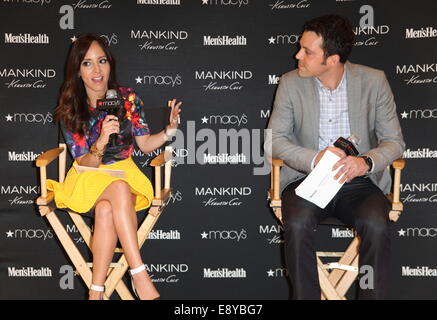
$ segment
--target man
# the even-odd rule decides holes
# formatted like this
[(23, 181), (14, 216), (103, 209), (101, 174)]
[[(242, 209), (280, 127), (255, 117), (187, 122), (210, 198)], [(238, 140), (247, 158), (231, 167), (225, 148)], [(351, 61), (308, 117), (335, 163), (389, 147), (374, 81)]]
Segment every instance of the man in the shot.
[[(381, 299), (386, 297), (390, 247), (388, 213), (391, 207), (384, 194), (389, 193), (391, 178), (385, 168), (402, 155), (405, 147), (392, 93), (385, 75), (382, 71), (351, 63), (347, 61), (352, 48), (354, 35), (350, 23), (343, 17), (330, 15), (316, 18), (306, 23), (299, 42), (301, 48), (296, 55), (298, 68), (282, 76), (278, 87), (268, 128), (272, 130), (272, 156), (284, 160), (285, 165), (281, 171), (282, 211), (284, 225), (285, 257), (295, 299), (320, 299), (321, 294), (318, 277), (314, 244), (314, 231), (321, 220), (328, 216), (334, 216), (355, 229), (361, 238), (359, 265), (372, 266), (374, 273), (374, 289), (360, 290), (360, 299)], [(341, 158), (332, 169), (340, 168), (335, 177), (339, 182), (346, 182), (324, 210), (298, 196), (294, 190), (321, 159), (327, 149)], [(347, 138), (353, 134), (361, 138), (357, 148), (360, 153), (359, 157), (347, 156), (344, 151), (332, 145), (338, 137)]]

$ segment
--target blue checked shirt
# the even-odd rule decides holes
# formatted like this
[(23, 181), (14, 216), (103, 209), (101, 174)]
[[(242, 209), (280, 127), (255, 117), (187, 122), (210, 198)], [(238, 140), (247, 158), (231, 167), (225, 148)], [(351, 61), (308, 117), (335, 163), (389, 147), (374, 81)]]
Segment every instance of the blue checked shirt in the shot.
[[(335, 90), (328, 89), (315, 77), (316, 86), (319, 92), (320, 106), (319, 135), (319, 151), (324, 150), (327, 146), (332, 146), (339, 136), (346, 139), (351, 136), (348, 112), (347, 89), (347, 82), (346, 71), (345, 69), (341, 82)], [(314, 169), (314, 161), (317, 155), (312, 159), (311, 168)], [(373, 167), (369, 169), (369, 173), (373, 172)]]
[(317, 88), (319, 93), (320, 103), (319, 139), (319, 151), (320, 151), (333, 144), (339, 137), (344, 137), (346, 140), (351, 134), (348, 114), (347, 85), (346, 72), (344, 71), (342, 79), (338, 87), (334, 90), (327, 89), (316, 77), (315, 79)]

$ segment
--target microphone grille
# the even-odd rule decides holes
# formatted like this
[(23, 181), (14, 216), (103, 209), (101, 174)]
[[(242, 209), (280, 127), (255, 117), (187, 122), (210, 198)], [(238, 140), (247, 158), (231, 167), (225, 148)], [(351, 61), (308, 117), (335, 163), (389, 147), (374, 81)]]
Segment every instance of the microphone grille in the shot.
[(117, 98), (117, 91), (114, 89), (109, 89), (106, 93), (106, 98), (109, 99)]
[(359, 145), (361, 140), (359, 136), (360, 135), (354, 134), (353, 134), (347, 139), (357, 146)]

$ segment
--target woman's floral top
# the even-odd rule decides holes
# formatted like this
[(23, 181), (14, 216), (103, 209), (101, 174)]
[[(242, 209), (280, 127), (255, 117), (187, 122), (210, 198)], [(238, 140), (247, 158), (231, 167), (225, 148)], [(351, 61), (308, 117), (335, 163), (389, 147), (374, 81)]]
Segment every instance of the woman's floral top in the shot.
[[(117, 137), (116, 146), (112, 146), (108, 143), (102, 162), (104, 164), (108, 164), (129, 158), (134, 150), (134, 140), (133, 136), (139, 136), (151, 134), (145, 120), (144, 105), (141, 100), (131, 88), (119, 87), (119, 91), (124, 101), (125, 115), (123, 119), (120, 123), (120, 132)], [(97, 111), (90, 106), (91, 117), (89, 121), (89, 132), (84, 136), (79, 136), (79, 134), (70, 132), (61, 124), (61, 128), (66, 142), (72, 155), (75, 159), (89, 152), (90, 148), (99, 137), (102, 123), (107, 114), (107, 112)]]

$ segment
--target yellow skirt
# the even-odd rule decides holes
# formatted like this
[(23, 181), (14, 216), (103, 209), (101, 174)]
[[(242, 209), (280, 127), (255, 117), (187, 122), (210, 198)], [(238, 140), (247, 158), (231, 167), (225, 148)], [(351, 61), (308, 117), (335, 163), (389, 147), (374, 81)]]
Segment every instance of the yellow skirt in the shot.
[(47, 180), (47, 188), (54, 192), (54, 199), (58, 208), (68, 208), (79, 213), (86, 213), (92, 209), (96, 201), (105, 189), (114, 181), (121, 180), (128, 183), (132, 193), (136, 195), (135, 211), (139, 211), (149, 207), (153, 199), (153, 188), (151, 183), (147, 177), (142, 173), (130, 156), (128, 159), (123, 160), (107, 165), (100, 165), (99, 168), (119, 170), (124, 170), (125, 174), (125, 178), (112, 177), (109, 173), (90, 171), (78, 173), (74, 167), (78, 163), (74, 161), (73, 165), (68, 172), (63, 184), (53, 180)]

